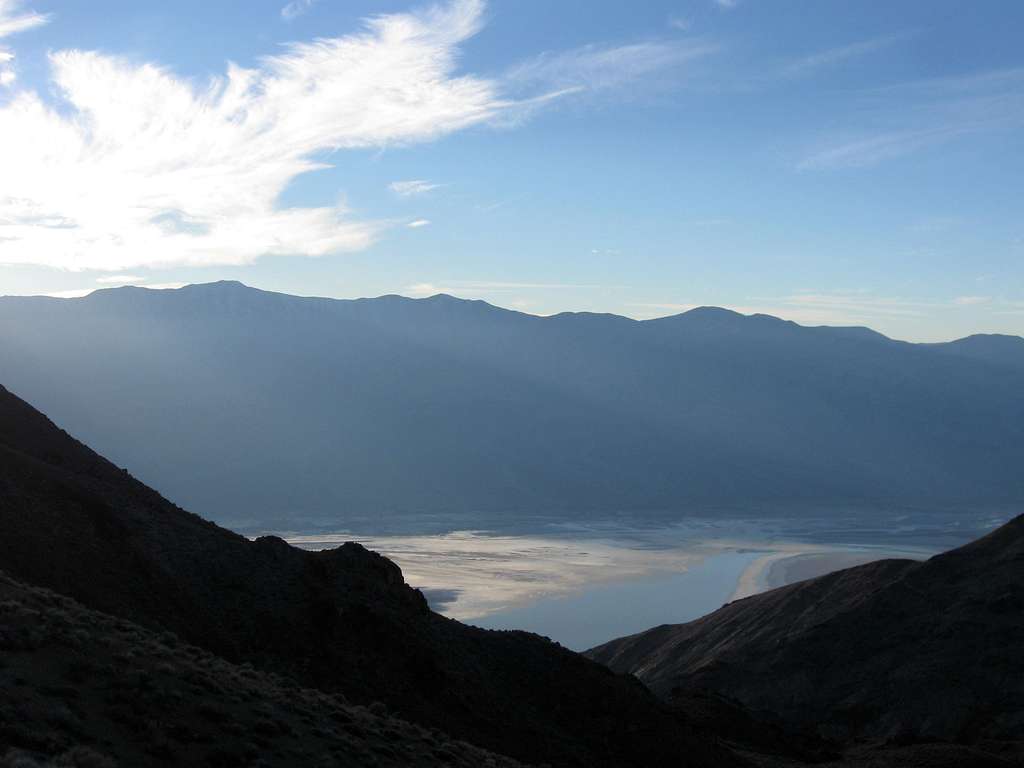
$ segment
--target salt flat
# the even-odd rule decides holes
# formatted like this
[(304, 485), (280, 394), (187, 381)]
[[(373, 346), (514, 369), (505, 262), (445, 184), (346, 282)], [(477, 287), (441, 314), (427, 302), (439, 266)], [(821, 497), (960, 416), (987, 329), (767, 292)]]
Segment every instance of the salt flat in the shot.
[(318, 550), (354, 540), (393, 559), (402, 569), (407, 582), (421, 589), (434, 609), (450, 617), (491, 628), (517, 628), (538, 632), (574, 648), (583, 648), (657, 624), (687, 621), (715, 609), (722, 603), (841, 568), (889, 557), (923, 559), (996, 524), (982, 517), (966, 523), (958, 517), (900, 515), (884, 518), (874, 515), (833, 517), (689, 518), (666, 523), (640, 523), (619, 520), (534, 522), (521, 530), (455, 530), (422, 534), (355, 535), (349, 532), (287, 533), (284, 538), (298, 546)]

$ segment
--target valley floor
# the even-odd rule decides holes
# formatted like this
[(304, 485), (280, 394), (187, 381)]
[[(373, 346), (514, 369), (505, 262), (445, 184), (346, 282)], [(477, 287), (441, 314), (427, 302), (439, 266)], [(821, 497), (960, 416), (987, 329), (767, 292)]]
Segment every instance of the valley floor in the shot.
[(399, 564), (408, 583), (421, 589), (435, 610), (458, 620), (494, 629), (523, 629), (547, 636), (577, 651), (663, 623), (686, 622), (708, 613), (729, 601), (836, 570), (884, 558), (922, 559), (977, 537), (1010, 517), (983, 513), (967, 518), (941, 514), (902, 511), (765, 517), (691, 517), (669, 522), (606, 520), (581, 523), (536, 519), (516, 529), (499, 524), (487, 530), (457, 530), (410, 534), (357, 535), (350, 532), (287, 532), (282, 535), (292, 544), (309, 549), (328, 549), (353, 538)]

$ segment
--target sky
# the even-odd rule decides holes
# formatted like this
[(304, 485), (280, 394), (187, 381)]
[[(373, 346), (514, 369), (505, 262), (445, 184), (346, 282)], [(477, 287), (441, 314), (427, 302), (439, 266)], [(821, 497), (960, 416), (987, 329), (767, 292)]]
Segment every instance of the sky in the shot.
[(416, 297), (443, 292), (537, 314), (592, 310), (648, 319), (708, 304), (771, 314), (806, 324), (867, 325), (896, 338), (934, 342), (980, 332), (1024, 334), (1024, 4), (1016, 0), (901, 0), (879, 4), (829, 0), (453, 0), (436, 4), (382, 0), (128, 1), (0, 0), (0, 294), (78, 295), (127, 283), (162, 288), (226, 279), (288, 293), (346, 298), (396, 293)]

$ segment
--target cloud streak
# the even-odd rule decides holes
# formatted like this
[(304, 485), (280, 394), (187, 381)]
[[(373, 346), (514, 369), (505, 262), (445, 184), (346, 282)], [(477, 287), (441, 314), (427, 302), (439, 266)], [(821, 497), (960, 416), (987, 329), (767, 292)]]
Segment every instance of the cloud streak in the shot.
[(280, 12), (281, 17), (286, 21), (290, 21), (299, 16), (304, 14), (314, 5), (317, 0), (294, 0), (283, 6)]
[(910, 36), (904, 33), (883, 36), (861, 41), (812, 54), (796, 60), (784, 68), (783, 73), (789, 76), (801, 76), (822, 68), (834, 66), (850, 60), (855, 59), (890, 46)]
[(593, 92), (622, 87), (715, 53), (719, 48), (711, 43), (695, 41), (682, 41), (670, 42), (649, 41), (625, 45), (613, 46), (588, 45), (567, 51), (543, 53), (512, 68), (506, 75), (506, 82), (525, 88), (543, 87), (562, 94), (587, 91)]
[(394, 181), (389, 184), (389, 189), (396, 194), (402, 197), (411, 197), (424, 195), (440, 187), (442, 185), (423, 180), (407, 180), (405, 181)]
[[(49, 21), (49, 16), (31, 11), (24, 11), (20, 10), (22, 6), (21, 0), (0, 0), (0, 39), (14, 35), (45, 24)], [(14, 64), (14, 53), (0, 44), (0, 88), (6, 88), (12, 86), (18, 77)]]
[(862, 92), (854, 102), (855, 119), (863, 126), (860, 132), (825, 138), (796, 164), (799, 170), (829, 170), (872, 166), (884, 161), (969, 136), (1024, 128), (1024, 69), (1010, 69), (963, 77), (940, 78)]

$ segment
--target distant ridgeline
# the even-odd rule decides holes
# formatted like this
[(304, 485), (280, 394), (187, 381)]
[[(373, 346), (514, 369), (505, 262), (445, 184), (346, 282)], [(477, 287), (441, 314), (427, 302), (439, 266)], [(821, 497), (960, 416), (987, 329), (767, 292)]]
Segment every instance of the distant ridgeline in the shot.
[(415, 300), (395, 296), (349, 301), (303, 298), (255, 290), (232, 282), (161, 291), (127, 288), (98, 291), (83, 299), (0, 298), (0, 368), (5, 384), (118, 464), (195, 511), (225, 522), (320, 518), (394, 512), (563, 513), (678, 510), (711, 505), (889, 504), (1010, 506), (1024, 500), (1024, 338), (976, 336), (946, 344), (909, 344), (860, 328), (808, 328), (764, 315), (745, 316), (712, 307), (645, 322), (610, 315), (566, 314), (541, 318), (446, 296)]

